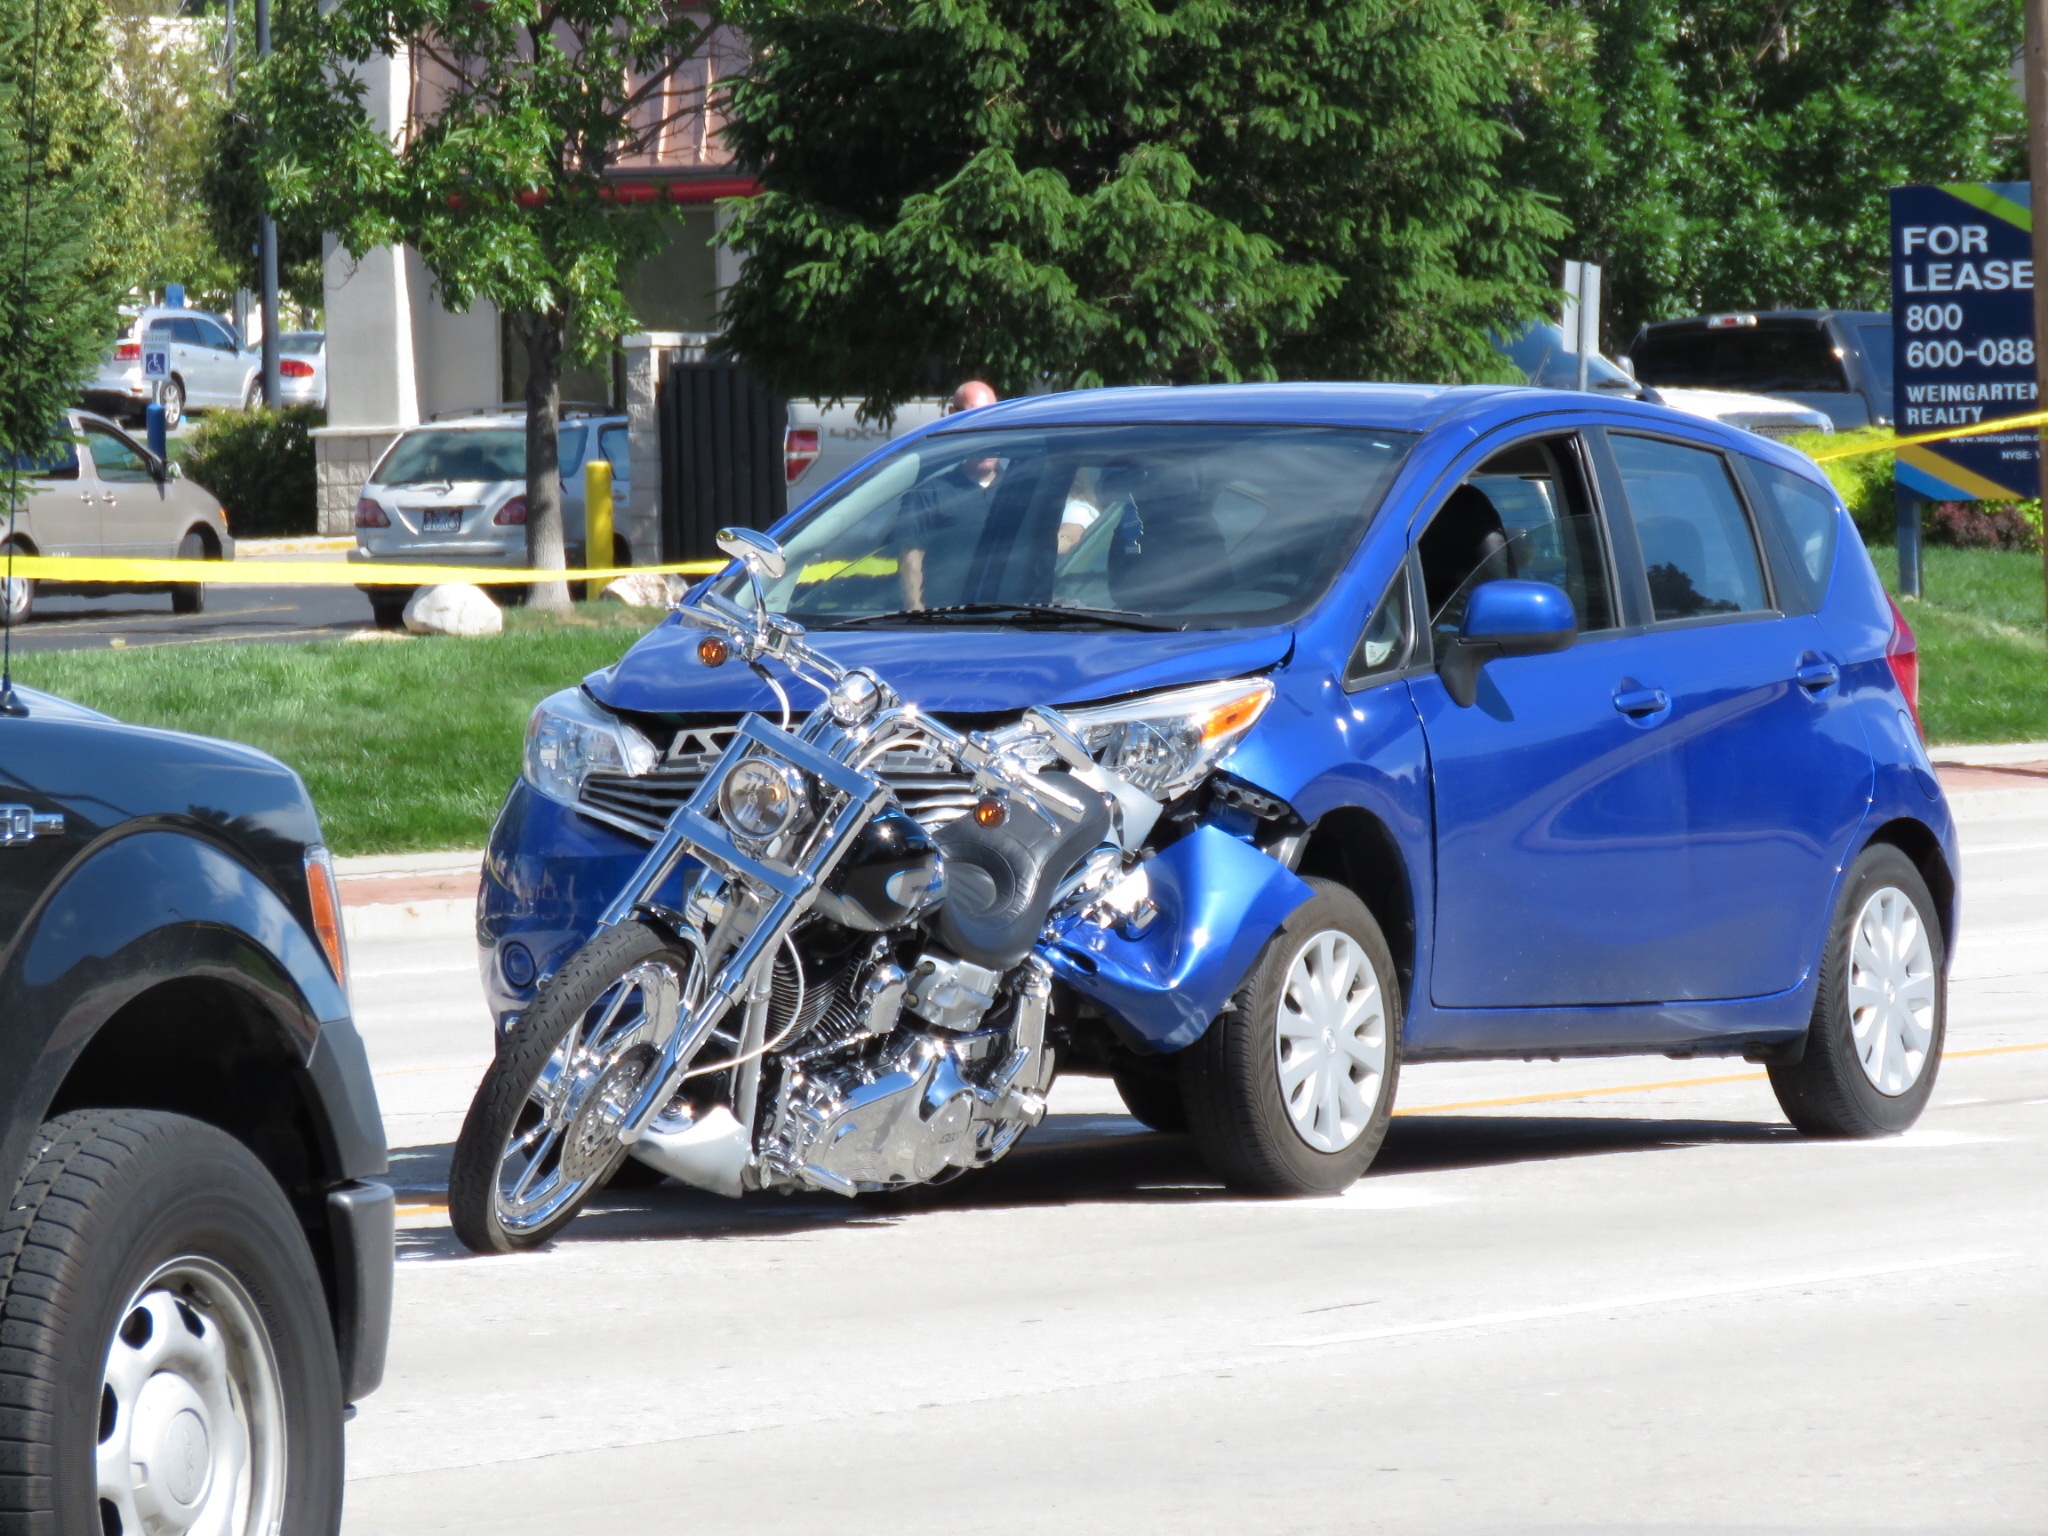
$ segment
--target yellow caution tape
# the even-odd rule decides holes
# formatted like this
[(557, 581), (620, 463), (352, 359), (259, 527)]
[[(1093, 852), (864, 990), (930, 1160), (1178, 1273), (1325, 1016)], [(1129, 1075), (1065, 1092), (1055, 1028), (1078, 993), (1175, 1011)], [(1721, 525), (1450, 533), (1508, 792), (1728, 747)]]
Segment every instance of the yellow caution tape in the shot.
[(10, 564), (0, 558), (0, 575), (9, 568), (15, 577), (60, 582), (128, 584), (204, 583), (215, 584), (352, 586), (379, 585), (425, 586), (450, 583), (495, 584), (527, 584), (558, 581), (606, 583), (622, 577), (651, 574), (705, 575), (722, 569), (725, 562), (709, 561), (623, 568), (548, 570), (519, 568), (279, 561), (207, 561), (15, 555)]
[(2048, 423), (2048, 412), (2039, 412), (1965, 427), (1939, 430), (1877, 443), (1815, 452), (1810, 455), (1817, 462), (1826, 462), (1883, 452), (1892, 452), (1898, 448), (1959, 438), (1987, 435), (2018, 428), (2037, 427)]

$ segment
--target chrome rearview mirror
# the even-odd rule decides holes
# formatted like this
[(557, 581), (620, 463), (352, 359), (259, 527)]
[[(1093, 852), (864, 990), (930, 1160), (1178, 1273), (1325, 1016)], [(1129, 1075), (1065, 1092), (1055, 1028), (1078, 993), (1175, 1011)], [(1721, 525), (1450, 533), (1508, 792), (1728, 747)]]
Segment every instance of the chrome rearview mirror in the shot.
[(765, 534), (742, 527), (728, 527), (720, 530), (716, 537), (717, 546), (729, 556), (741, 560), (753, 575), (779, 579), (786, 569), (786, 557), (779, 543)]

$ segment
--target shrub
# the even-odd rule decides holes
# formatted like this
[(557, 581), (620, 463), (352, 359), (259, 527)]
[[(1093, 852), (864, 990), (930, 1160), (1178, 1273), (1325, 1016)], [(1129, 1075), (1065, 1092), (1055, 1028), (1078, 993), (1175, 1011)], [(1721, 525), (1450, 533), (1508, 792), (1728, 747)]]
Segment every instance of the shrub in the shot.
[(218, 413), (205, 419), (194, 433), (180, 461), (185, 475), (217, 498), (226, 512), (231, 532), (238, 537), (305, 535), (317, 532), (317, 491), (314, 447), (308, 432), (324, 422), (324, 413), (314, 406), (294, 406), (281, 409)]
[(1943, 501), (1935, 504), (1923, 524), (1923, 537), (1929, 544), (1946, 544), (1961, 548), (2035, 552), (2042, 547), (2040, 502), (2007, 502)]

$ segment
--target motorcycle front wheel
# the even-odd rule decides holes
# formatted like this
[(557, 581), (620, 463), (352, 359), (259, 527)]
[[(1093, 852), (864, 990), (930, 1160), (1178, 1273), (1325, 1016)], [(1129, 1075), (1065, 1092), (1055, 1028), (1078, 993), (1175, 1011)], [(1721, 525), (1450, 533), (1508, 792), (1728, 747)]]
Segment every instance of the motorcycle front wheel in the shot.
[(702, 991), (702, 957), (693, 947), (644, 922), (629, 921), (599, 933), (554, 974), (510, 1035), (477, 1090), (454, 1150), (449, 1181), (449, 1214), (457, 1238), (478, 1253), (503, 1253), (539, 1247), (559, 1232), (606, 1183), (628, 1154), (616, 1136), (667, 1040)]

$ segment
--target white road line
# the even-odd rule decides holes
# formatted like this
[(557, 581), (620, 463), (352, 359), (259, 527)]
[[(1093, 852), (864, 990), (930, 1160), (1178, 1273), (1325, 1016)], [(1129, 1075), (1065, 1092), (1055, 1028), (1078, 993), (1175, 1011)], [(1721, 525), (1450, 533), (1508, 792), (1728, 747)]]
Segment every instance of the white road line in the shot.
[(1971, 1255), (1757, 1281), (1486, 1314), (1312, 1338), (1274, 1340), (1271, 1347), (1316, 1348), (1472, 1329), (1498, 1327), (1530, 1322), (1665, 1305), (1987, 1263), (2011, 1256), (1996, 1253)]

